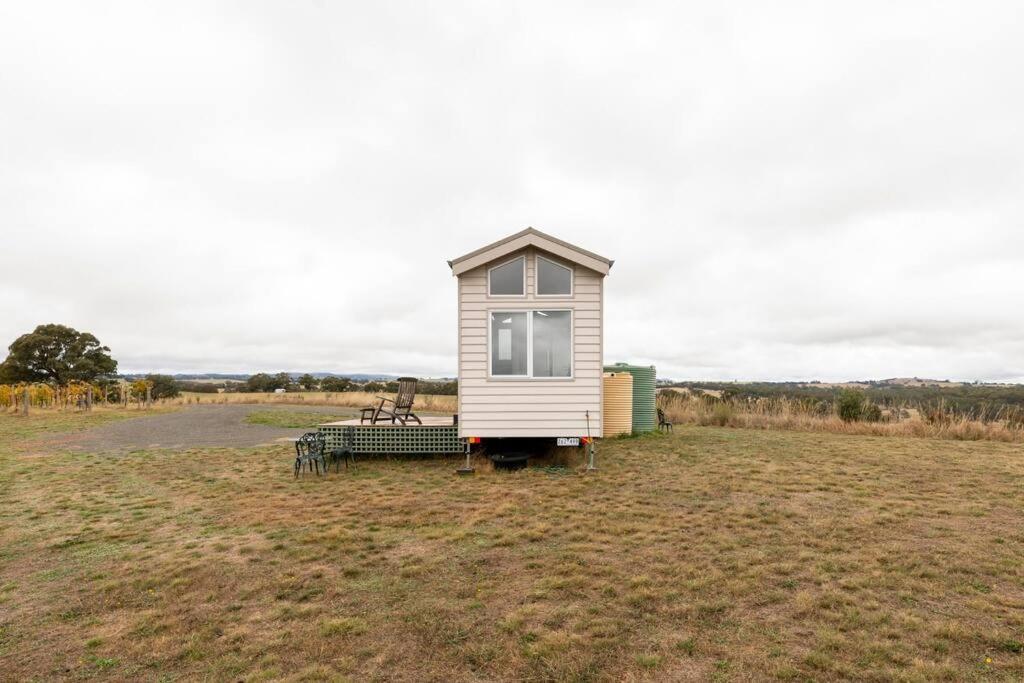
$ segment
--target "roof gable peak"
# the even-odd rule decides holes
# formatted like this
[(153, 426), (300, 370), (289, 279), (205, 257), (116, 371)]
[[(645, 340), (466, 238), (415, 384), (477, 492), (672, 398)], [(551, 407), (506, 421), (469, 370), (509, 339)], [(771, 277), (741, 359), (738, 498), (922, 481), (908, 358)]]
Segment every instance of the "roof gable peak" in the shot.
[(459, 257), (448, 262), (454, 275), (458, 276), (467, 271), (529, 246), (532, 246), (596, 271), (603, 275), (607, 275), (614, 261), (542, 232), (532, 227), (525, 229)]

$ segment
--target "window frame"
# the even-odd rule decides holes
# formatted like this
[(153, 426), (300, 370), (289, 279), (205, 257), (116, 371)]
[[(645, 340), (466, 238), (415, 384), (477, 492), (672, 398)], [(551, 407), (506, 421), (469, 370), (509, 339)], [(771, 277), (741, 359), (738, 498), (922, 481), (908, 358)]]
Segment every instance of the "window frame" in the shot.
[[(575, 269), (571, 266), (540, 254), (535, 254), (534, 295), (539, 298), (549, 299), (558, 298), (571, 298), (574, 296), (575, 276)], [(540, 286), (539, 263), (541, 259), (556, 266), (567, 269), (570, 274), (570, 287), (568, 294), (540, 294)]]
[[(501, 263), (496, 264), (487, 268), (486, 274), (487, 282), (487, 297), (508, 299), (521, 298), (525, 298), (527, 294), (527, 268), (526, 255), (522, 254)], [(519, 260), (523, 260), (522, 271), (522, 294), (495, 294), (491, 292), (491, 281), (490, 276), (492, 271), (496, 269), (510, 264)]]
[[(575, 380), (575, 312), (573, 308), (563, 307), (536, 307), (534, 308), (495, 308), (487, 310), (486, 349), (487, 379), (491, 381), (554, 381), (558, 382), (571, 381)], [(546, 376), (534, 377), (533, 372), (533, 322), (534, 314), (538, 311), (551, 312), (568, 312), (570, 325), (569, 346), (569, 375), (552, 377)], [(511, 313), (527, 313), (527, 375), (493, 375), (492, 354), (492, 316)]]

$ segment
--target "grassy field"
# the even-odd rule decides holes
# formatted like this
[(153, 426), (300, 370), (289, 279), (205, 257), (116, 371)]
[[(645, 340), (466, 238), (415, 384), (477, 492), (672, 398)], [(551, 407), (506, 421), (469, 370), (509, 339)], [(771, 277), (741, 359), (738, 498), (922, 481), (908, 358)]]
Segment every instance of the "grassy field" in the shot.
[(602, 443), (597, 474), (544, 470), (455, 477), (451, 460), (361, 461), (353, 472), (294, 481), (288, 447), (245, 450), (142, 451), (121, 455), (53, 453), (40, 437), (116, 417), (97, 415), (0, 416), (0, 679), (585, 680), (1020, 680), (1024, 674), (1024, 454), (1013, 444), (692, 427), (677, 428), (676, 434)]

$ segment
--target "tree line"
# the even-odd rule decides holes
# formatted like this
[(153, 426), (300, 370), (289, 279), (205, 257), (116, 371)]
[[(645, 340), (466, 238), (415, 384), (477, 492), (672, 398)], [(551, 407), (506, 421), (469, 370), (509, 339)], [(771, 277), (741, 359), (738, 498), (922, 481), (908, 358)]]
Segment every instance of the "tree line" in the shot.
[[(319, 378), (307, 373), (296, 378), (286, 371), (274, 374), (258, 373), (251, 376), (243, 383), (224, 385), (225, 391), (233, 391), (253, 393), (266, 393), (282, 390), (286, 392), (301, 391), (346, 392), (395, 393), (399, 387), (397, 381), (381, 381), (375, 380), (360, 382), (349, 378), (332, 376)], [(444, 395), (457, 395), (457, 381), (421, 381), (417, 385), (417, 392), (421, 394)]]
[[(0, 384), (9, 388), (27, 385), (45, 385), (60, 389), (85, 385), (93, 387), (97, 399), (111, 402), (119, 400), (125, 395), (126, 378), (117, 375), (118, 363), (111, 355), (110, 348), (100, 343), (95, 335), (60, 324), (44, 324), (17, 338), (8, 348), (8, 356), (0, 365)], [(182, 391), (217, 393), (221, 391), (266, 393), (280, 390), (288, 392), (299, 391), (394, 393), (397, 389), (397, 381), (374, 381), (360, 382), (344, 377), (331, 377), (318, 378), (308, 373), (295, 377), (288, 372), (254, 374), (244, 382), (207, 383), (178, 380), (171, 375), (151, 373), (143, 376), (128, 376), (137, 394), (140, 386), (145, 386), (153, 400), (177, 397)], [(424, 394), (456, 395), (458, 389), (455, 381), (422, 381), (417, 392)]]

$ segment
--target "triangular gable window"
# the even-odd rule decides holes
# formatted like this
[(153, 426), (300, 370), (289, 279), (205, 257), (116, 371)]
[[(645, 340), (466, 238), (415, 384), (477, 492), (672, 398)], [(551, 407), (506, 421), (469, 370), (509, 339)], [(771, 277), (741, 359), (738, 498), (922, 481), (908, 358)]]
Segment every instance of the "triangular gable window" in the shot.
[(572, 296), (572, 288), (573, 272), (570, 268), (538, 255), (536, 261), (537, 273), (536, 294), (543, 296)]
[(525, 257), (522, 256), (488, 269), (488, 293), (492, 296), (523, 296), (525, 292)]

